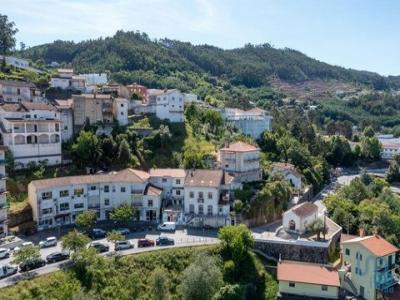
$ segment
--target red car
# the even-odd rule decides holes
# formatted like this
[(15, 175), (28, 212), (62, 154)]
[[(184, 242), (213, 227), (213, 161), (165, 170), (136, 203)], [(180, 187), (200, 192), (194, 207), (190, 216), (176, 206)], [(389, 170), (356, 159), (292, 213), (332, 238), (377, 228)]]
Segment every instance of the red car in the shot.
[(153, 240), (147, 239), (139, 239), (138, 242), (138, 248), (145, 247), (151, 247), (155, 245), (155, 242)]

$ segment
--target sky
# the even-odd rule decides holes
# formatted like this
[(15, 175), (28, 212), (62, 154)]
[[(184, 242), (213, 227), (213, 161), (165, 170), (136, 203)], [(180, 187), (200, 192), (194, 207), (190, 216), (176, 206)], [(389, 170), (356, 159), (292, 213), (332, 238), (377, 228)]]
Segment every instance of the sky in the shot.
[(6, 14), (16, 25), (19, 30), (17, 40), (31, 46), (58, 40), (72, 40), (77, 42), (83, 40), (111, 36), (119, 29), (145, 32), (152, 38), (168, 38), (191, 42), (195, 44), (210, 44), (227, 49), (240, 47), (247, 43), (259, 44), (268, 43), (279, 48), (287, 47), (298, 50), (314, 58), (332, 64), (362, 70), (377, 72), (383, 75), (400, 75), (400, 1), (394, 0), (0, 0), (0, 14)]

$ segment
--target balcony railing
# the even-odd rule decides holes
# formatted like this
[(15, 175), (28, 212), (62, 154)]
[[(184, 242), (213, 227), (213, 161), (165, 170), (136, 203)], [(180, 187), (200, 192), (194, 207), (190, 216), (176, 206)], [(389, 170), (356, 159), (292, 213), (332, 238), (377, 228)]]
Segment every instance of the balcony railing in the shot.
[(100, 203), (94, 203), (96, 204), (91, 203), (93, 204), (88, 204), (88, 209), (96, 209), (100, 208)]
[(197, 200), (198, 203), (204, 203), (204, 198), (199, 197)]
[(399, 280), (400, 279), (396, 277), (398, 276), (392, 276), (388, 279), (384, 279), (383, 281), (376, 280), (376, 289), (381, 290), (379, 291), (384, 291), (389, 289), (393, 287), (393, 286), (398, 284)]
[(376, 267), (376, 271), (379, 272), (384, 272), (398, 268), (398, 265), (395, 263), (393, 263), (389, 265), (379, 265)]

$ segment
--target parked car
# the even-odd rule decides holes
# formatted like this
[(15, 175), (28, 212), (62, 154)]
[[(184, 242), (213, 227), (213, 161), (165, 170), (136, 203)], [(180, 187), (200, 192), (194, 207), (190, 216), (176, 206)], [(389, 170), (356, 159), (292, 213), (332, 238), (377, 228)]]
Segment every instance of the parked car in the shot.
[(21, 250), (21, 249), (29, 246), (33, 246), (34, 244), (31, 242), (23, 242), (21, 245), (14, 248), (14, 252), (16, 253)]
[(50, 237), (46, 238), (46, 239), (39, 242), (39, 247), (42, 248), (52, 247), (57, 245), (57, 238), (55, 237)]
[(126, 249), (130, 249), (134, 247), (132, 243), (129, 241), (117, 241), (115, 244), (115, 251), (126, 250)]
[(10, 255), (10, 249), (4, 248), (0, 248), (0, 259), (4, 259), (9, 257)]
[(53, 263), (69, 259), (70, 257), (69, 253), (67, 252), (63, 252), (57, 251), (48, 255), (46, 258), (47, 263)]
[(116, 229), (116, 231), (125, 236), (129, 234), (130, 232), (131, 231), (127, 228), (120, 228)]
[(10, 265), (3, 265), (5, 266), (0, 266), (0, 278), (3, 278), (16, 274), (18, 270), (18, 267)]
[(175, 244), (174, 240), (165, 236), (162, 236), (156, 239), (156, 244), (157, 246), (161, 246), (174, 245)]
[(88, 246), (94, 248), (100, 253), (107, 252), (109, 251), (109, 246), (103, 243), (99, 242), (93, 242)]
[(139, 239), (138, 242), (138, 246), (139, 248), (146, 247), (151, 247), (155, 245), (155, 242), (153, 240), (147, 239)]
[(175, 231), (176, 227), (176, 223), (174, 222), (163, 222), (165, 223), (161, 224), (157, 227), (159, 229), (157, 230), (170, 231)]
[(94, 239), (98, 239), (105, 238), (106, 234), (106, 231), (103, 230), (99, 228), (92, 228), (94, 229), (90, 230), (88, 234), (90, 238)]
[(45, 260), (41, 259), (33, 259), (35, 260), (31, 260), (21, 263), (19, 266), (20, 272), (24, 272), (39, 268), (45, 266), (46, 263)]

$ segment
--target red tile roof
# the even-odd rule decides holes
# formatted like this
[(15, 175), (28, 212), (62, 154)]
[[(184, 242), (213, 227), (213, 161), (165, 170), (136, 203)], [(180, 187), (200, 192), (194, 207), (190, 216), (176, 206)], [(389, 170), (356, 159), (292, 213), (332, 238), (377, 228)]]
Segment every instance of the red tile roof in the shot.
[(318, 206), (311, 202), (304, 202), (302, 203), (297, 205), (291, 208), (291, 209), (297, 216), (302, 217), (308, 216), (317, 212), (318, 210)]
[(186, 173), (184, 169), (180, 169), (164, 168), (159, 168), (155, 169), (150, 169), (150, 171), (149, 172), (151, 177), (182, 177), (182, 178), (186, 176)]
[(150, 184), (148, 184), (145, 189), (144, 194), (144, 195), (153, 196), (157, 196), (161, 195), (163, 190), (162, 189)]
[(389, 255), (398, 252), (399, 250), (398, 248), (390, 243), (380, 236), (378, 235), (371, 235), (373, 236), (360, 237), (356, 238), (343, 242), (343, 244), (350, 243), (358, 242), (376, 256), (380, 257)]
[(220, 186), (223, 180), (223, 171), (221, 170), (208, 170), (198, 169), (196, 170), (188, 170), (187, 173), (185, 180), (185, 186), (190, 187), (210, 187), (215, 188)]
[(227, 147), (220, 149), (220, 151), (233, 151), (240, 152), (255, 151), (260, 150), (258, 147), (244, 142), (238, 141), (240, 142), (238, 142), (231, 144)]
[(285, 281), (305, 283), (312, 284), (332, 286), (339, 287), (340, 283), (338, 272), (335, 270), (327, 268), (327, 267), (315, 264), (301, 262), (287, 261), (283, 261), (278, 264), (278, 272), (277, 276), (279, 281)]

